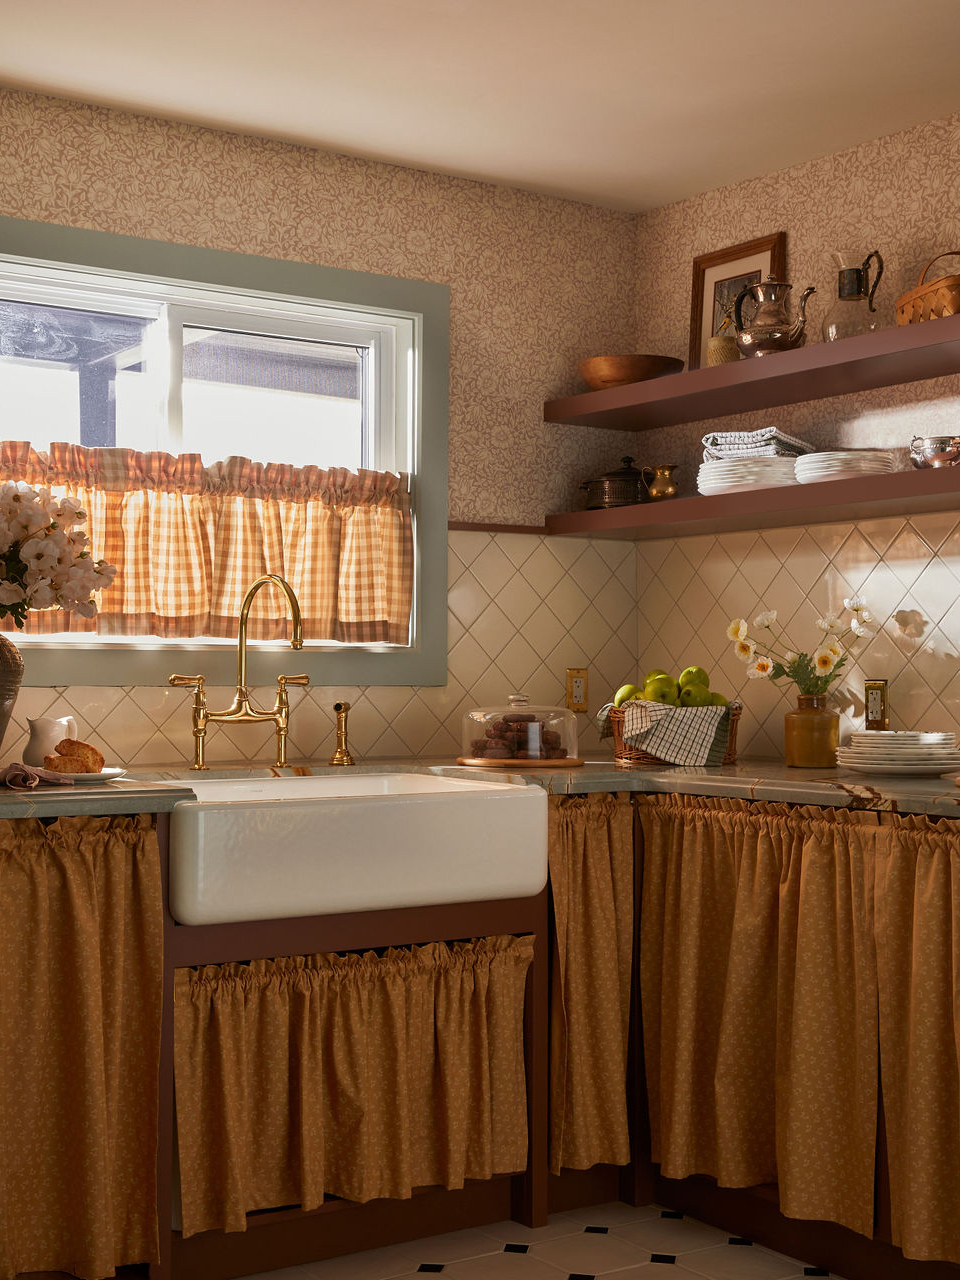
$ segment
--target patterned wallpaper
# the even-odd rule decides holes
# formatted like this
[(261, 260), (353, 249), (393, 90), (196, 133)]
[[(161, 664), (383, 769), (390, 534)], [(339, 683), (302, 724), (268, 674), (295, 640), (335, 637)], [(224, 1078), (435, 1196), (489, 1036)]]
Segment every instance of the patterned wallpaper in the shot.
[(636, 323), (634, 289), (635, 215), (502, 187), (16, 91), (0, 91), (0, 214), (219, 249), (447, 283), (451, 289), (450, 518), (461, 521), (540, 525), (546, 511), (571, 509), (578, 499), (577, 483), (616, 466), (633, 436), (544, 426), (543, 399), (583, 389), (575, 367), (584, 356), (631, 350)]
[[(723, 691), (743, 695), (744, 713), (737, 741), (742, 755), (779, 756), (782, 752), (782, 716), (794, 699), (766, 681), (748, 681), (724, 634), (728, 619), (776, 607), (792, 648), (810, 650), (819, 613), (861, 589), (881, 627), (872, 644), (858, 644), (832, 699), (843, 713), (842, 733), (862, 723), (864, 677), (890, 680), (891, 727), (960, 730), (960, 541), (955, 516), (932, 515), (907, 520), (895, 519), (639, 544), (640, 670), (703, 656)], [(879, 249), (887, 266), (877, 294), (881, 324), (893, 325), (895, 298), (916, 284), (923, 265), (937, 253), (960, 246), (960, 210), (954, 194), (960, 181), (960, 115), (953, 115), (837, 154), (696, 197), (640, 217), (638, 236), (639, 349), (687, 356), (692, 261), (695, 256), (780, 230), (787, 232), (787, 277), (798, 293), (809, 283), (818, 287), (808, 306), (808, 342), (819, 341), (821, 320), (835, 297), (836, 275), (827, 256), (833, 248)], [(749, 430), (772, 422), (822, 448), (880, 445), (898, 450), (902, 467), (912, 435), (957, 431), (960, 376), (641, 434), (640, 461), (679, 461), (683, 492), (693, 493), (706, 430)], [(960, 257), (940, 263), (941, 274), (960, 272)]]

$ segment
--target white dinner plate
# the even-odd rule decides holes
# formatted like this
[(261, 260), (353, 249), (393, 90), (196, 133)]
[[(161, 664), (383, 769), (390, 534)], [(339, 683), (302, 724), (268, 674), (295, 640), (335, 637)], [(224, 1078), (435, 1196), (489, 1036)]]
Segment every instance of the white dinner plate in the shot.
[(802, 461), (807, 462), (833, 460), (849, 460), (856, 461), (887, 460), (892, 462), (893, 456), (889, 451), (879, 450), (857, 450), (822, 451), (801, 455)]
[(907, 731), (885, 730), (852, 731), (849, 742), (899, 741), (906, 742), (918, 741), (926, 743), (956, 742), (956, 736), (954, 732), (946, 731)]
[(945, 768), (939, 765), (902, 765), (858, 764), (844, 763), (842, 767), (850, 771), (867, 774), (872, 773), (885, 776), (942, 776), (960, 772), (960, 766), (951, 768)]
[(875, 764), (889, 766), (900, 764), (915, 765), (941, 765), (945, 768), (955, 767), (960, 768), (960, 752), (938, 757), (919, 757), (906, 755), (898, 757), (871, 757), (867, 758), (848, 755), (844, 753), (838, 753), (838, 759), (844, 763), (863, 765)]
[(102, 784), (120, 777), (126, 774), (126, 769), (121, 767), (103, 768), (99, 773), (58, 773), (59, 777), (72, 780), (78, 784), (93, 785)]

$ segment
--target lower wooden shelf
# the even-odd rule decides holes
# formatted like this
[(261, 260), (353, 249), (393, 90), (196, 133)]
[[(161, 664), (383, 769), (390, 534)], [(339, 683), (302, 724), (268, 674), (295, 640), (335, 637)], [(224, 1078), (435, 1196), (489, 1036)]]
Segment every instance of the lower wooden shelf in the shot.
[(815, 524), (953, 510), (960, 516), (960, 468), (949, 467), (896, 472), (884, 475), (842, 479), (812, 484), (759, 488), (723, 495), (687, 497), (606, 509), (547, 515), (546, 528), (550, 535), (631, 539), (675, 538), (732, 531)]

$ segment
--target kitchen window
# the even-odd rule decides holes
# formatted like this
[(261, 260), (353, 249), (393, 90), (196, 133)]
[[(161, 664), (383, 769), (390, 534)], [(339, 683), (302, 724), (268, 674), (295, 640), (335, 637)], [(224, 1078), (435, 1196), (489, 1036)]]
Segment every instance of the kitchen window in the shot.
[[(22, 636), (30, 683), (161, 683), (188, 647), (204, 671), (227, 669), (242, 592), (260, 572), (282, 572), (300, 594), (315, 678), (326, 684), (441, 683), (445, 678), (445, 580), (447, 289), (439, 286), (0, 219), (0, 248), (43, 246), (45, 253), (0, 254), (0, 394), (6, 421), (0, 453), (1, 478), (54, 485), (87, 497), (94, 554), (116, 562), (117, 547), (130, 559), (126, 582), (103, 593), (96, 637), (54, 611), (30, 615), (39, 637)], [(251, 615), (251, 639), (282, 643), (288, 633), (283, 602), (260, 592), (267, 608)], [(87, 674), (41, 680), (30, 671), (79, 660)], [(124, 663), (126, 678), (104, 667), (105, 650)], [(142, 273), (121, 269), (133, 254), (147, 268)], [(283, 646), (270, 650), (273, 676)], [(337, 582), (353, 572), (337, 603)]]

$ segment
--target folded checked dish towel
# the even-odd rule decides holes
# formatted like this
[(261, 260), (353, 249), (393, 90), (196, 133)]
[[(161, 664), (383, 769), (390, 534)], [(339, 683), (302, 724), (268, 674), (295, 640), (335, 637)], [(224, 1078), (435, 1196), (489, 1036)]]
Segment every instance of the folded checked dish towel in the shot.
[[(644, 751), (672, 764), (693, 765), (718, 765), (722, 763), (729, 737), (730, 706), (676, 707), (665, 704), (637, 700), (625, 702), (620, 709), (624, 714), (622, 737), (625, 744)], [(609, 722), (609, 712), (614, 708), (612, 703), (602, 708), (597, 718), (601, 738), (612, 736), (613, 730)]]
[(40, 785), (74, 786), (73, 780), (53, 771), (20, 763), (14, 763), (0, 769), (0, 783), (12, 789), (25, 790), (33, 789)]
[(814, 446), (782, 431), (775, 426), (762, 428), (752, 432), (715, 432), (705, 435), (701, 442), (704, 447), (704, 460), (720, 460), (733, 457), (762, 457), (793, 456), (814, 452)]

